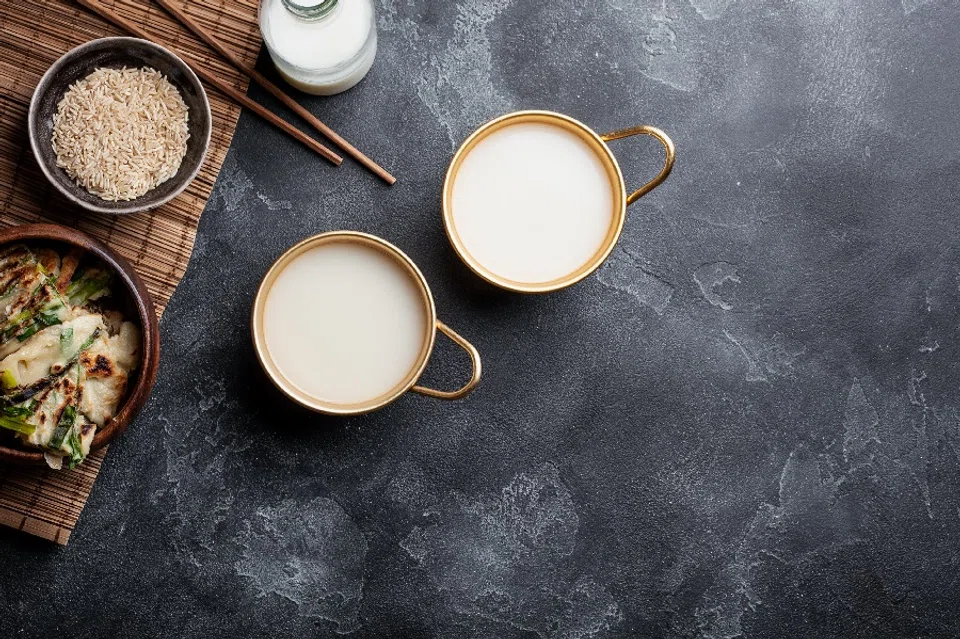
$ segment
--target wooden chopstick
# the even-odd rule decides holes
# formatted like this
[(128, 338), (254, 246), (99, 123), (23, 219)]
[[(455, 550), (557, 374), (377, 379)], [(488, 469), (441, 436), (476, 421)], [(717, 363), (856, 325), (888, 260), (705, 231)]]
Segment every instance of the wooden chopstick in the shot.
[[(193, 63), (186, 62), (198, 76), (243, 106), (249, 109), (289, 135), (293, 137), (338, 167), (342, 162), (342, 157), (243, 94), (227, 83), (201, 67), (201, 63), (191, 56), (178, 52), (181, 57), (193, 59)], [(153, 42), (148, 33), (132, 22), (120, 16), (96, 0), (77, 0), (78, 3), (107, 21), (137, 37)]]
[(242, 60), (214, 36), (170, 0), (156, 0), (161, 6), (184, 26), (221, 55), (235, 67), (265, 89), (307, 122), (316, 130), (325, 136), (344, 152), (390, 185), (396, 183), (396, 178), (334, 131), (253, 67)]

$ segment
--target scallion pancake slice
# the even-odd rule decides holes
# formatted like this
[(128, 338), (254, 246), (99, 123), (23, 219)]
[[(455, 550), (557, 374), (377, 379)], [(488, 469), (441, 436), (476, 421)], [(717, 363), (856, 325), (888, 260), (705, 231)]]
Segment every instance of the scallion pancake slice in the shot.
[(47, 327), (63, 323), (73, 317), (73, 312), (69, 304), (56, 288), (56, 275), (47, 272), (30, 250), (23, 245), (15, 245), (0, 252), (0, 357), (4, 357), (17, 350), (30, 337)]

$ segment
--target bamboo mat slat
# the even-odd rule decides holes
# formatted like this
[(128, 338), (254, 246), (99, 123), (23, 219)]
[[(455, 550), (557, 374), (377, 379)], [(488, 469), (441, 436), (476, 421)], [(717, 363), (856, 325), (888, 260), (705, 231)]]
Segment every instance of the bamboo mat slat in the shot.
[[(124, 34), (70, 0), (31, 0), (27, 2), (0, 2), (0, 228), (30, 222), (50, 221), (75, 227), (103, 240), (133, 263), (151, 292), (161, 314), (184, 273), (192, 251), (198, 222), (229, 148), (240, 109), (216, 90), (206, 86), (213, 116), (211, 144), (203, 168), (186, 192), (170, 203), (151, 213), (121, 217), (92, 215), (72, 207), (49, 186), (33, 159), (26, 132), (26, 117), (32, 91), (47, 68), (65, 52), (91, 39)], [(74, 471), (53, 471), (0, 465), (0, 523), (63, 545), (67, 543), (96, 480), (106, 449), (94, 453)], [(103, 0), (104, 4), (146, 28), (156, 41), (176, 51), (194, 54), (206, 67), (245, 93), (248, 81), (149, 0)], [(188, 13), (211, 30), (244, 60), (252, 63), (260, 50), (260, 37), (256, 21), (258, 0), (219, 0), (200, 3), (179, 0)]]

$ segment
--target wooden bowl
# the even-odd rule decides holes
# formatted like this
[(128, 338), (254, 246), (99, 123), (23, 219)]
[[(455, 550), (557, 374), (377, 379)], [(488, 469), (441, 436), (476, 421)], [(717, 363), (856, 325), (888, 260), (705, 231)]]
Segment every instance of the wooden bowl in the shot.
[[(155, 208), (171, 200), (182, 192), (197, 175), (209, 146), (212, 124), (212, 117), (207, 96), (199, 80), (187, 64), (171, 51), (145, 40), (127, 37), (112, 37), (90, 41), (68, 52), (54, 63), (39, 81), (31, 100), (28, 116), (28, 130), (30, 143), (40, 168), (53, 186), (69, 200), (89, 211), (110, 214), (137, 213)], [(160, 72), (177, 88), (189, 110), (187, 150), (177, 174), (140, 197), (128, 201), (114, 202), (103, 200), (75, 183), (56, 162), (56, 155), (52, 147), (53, 117), (61, 100), (70, 86), (101, 67), (117, 68), (124, 67), (134, 68), (149, 67)]]
[[(99, 259), (115, 273), (117, 280), (123, 283), (124, 291), (114, 290), (114, 298), (125, 311), (125, 319), (138, 322), (142, 330), (142, 363), (132, 374), (126, 397), (115, 416), (97, 431), (91, 446), (91, 451), (104, 447), (124, 431), (145, 404), (155, 383), (159, 366), (160, 351), (158, 322), (150, 294), (130, 263), (103, 243), (77, 230), (54, 224), (27, 224), (0, 230), (0, 246), (20, 242), (28, 244), (56, 244), (80, 247)], [(44, 464), (43, 453), (38, 449), (0, 446), (0, 462), (9, 462), (21, 464)]]

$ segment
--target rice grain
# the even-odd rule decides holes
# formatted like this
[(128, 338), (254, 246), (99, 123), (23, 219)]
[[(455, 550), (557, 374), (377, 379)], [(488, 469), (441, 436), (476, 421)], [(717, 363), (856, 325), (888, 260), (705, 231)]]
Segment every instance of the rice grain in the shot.
[(79, 186), (106, 201), (128, 201), (143, 195), (176, 174), (187, 151), (189, 111), (177, 89), (157, 70), (145, 67), (137, 69), (118, 69), (100, 68), (72, 85), (64, 95), (53, 118), (54, 125), (52, 143), (58, 164)]

